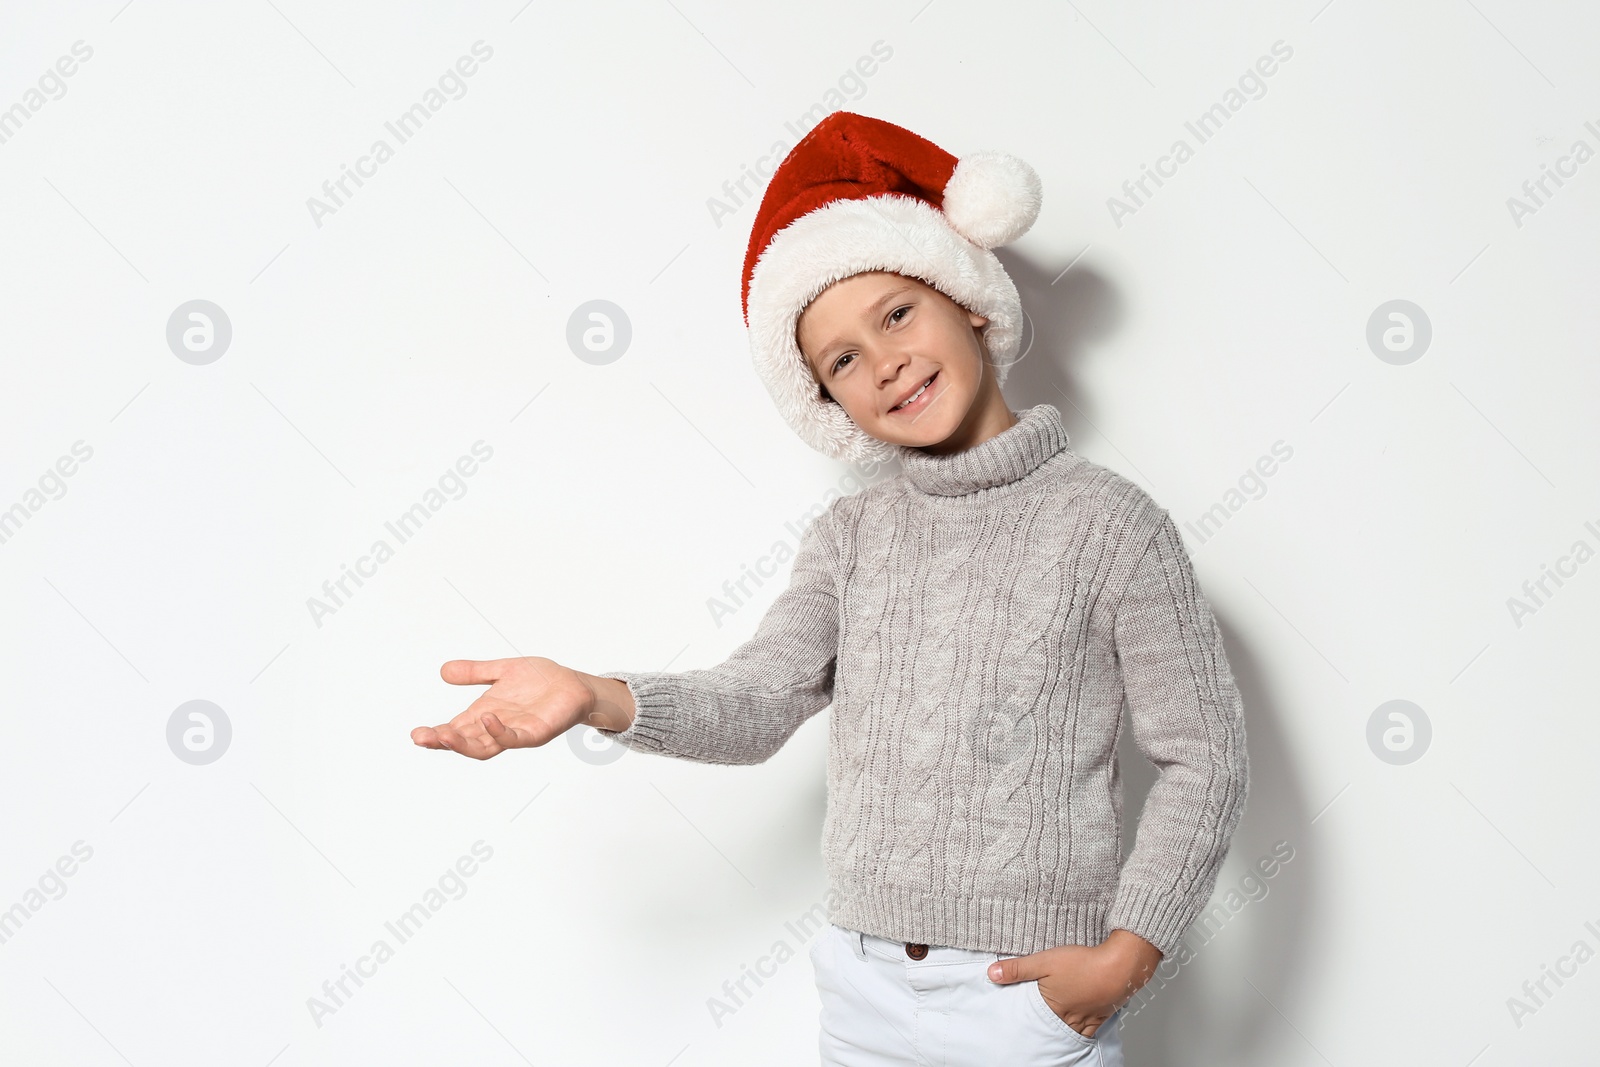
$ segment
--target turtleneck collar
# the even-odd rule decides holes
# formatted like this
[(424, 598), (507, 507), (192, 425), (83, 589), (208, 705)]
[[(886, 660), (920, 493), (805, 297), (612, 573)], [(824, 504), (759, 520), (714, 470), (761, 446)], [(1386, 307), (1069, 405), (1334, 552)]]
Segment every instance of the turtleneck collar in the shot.
[(901, 448), (902, 470), (912, 485), (925, 493), (942, 496), (960, 496), (1020, 480), (1070, 444), (1057, 407), (1043, 403), (1013, 414), (1018, 420), (1013, 426), (967, 450), (946, 455), (933, 455), (914, 448)]

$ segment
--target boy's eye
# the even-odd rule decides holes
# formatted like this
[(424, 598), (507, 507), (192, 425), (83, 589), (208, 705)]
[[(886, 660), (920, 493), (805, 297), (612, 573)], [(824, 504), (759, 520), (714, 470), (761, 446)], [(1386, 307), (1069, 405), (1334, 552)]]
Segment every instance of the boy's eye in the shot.
[[(842, 355), (832, 366), (831, 373), (836, 374), (846, 365), (846, 361), (857, 355), (853, 352)], [(889, 317), (890, 323), (897, 323), (904, 318), (896, 318), (903, 312), (908, 312), (912, 309), (912, 305), (903, 305), (890, 313)]]

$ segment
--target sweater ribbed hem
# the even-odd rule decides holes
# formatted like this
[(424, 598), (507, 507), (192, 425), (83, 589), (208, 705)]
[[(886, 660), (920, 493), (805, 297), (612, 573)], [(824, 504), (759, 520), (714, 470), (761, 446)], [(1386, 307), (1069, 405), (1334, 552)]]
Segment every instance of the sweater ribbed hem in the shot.
[(1139, 935), (1169, 957), (1176, 948), (1201, 907), (1207, 903), (1206, 899), (1194, 900), (1176, 895), (1169, 889), (1137, 884), (1124, 884), (1119, 887), (1108, 917), (1108, 924), (1112, 929), (1121, 928)]
[(1063, 945), (1097, 945), (1107, 937), (1110, 899), (1050, 901), (1007, 898), (962, 897), (894, 886), (869, 886), (839, 893), (828, 919), (837, 925), (897, 941), (910, 941), (1012, 955), (1028, 954)]
[(675, 693), (669, 680), (658, 677), (646, 677), (647, 672), (618, 671), (614, 672), (595, 672), (597, 677), (611, 678), (624, 681), (635, 702), (635, 717), (627, 730), (615, 731), (597, 728), (597, 732), (626, 747), (641, 751), (661, 753), (672, 730), (671, 714)]

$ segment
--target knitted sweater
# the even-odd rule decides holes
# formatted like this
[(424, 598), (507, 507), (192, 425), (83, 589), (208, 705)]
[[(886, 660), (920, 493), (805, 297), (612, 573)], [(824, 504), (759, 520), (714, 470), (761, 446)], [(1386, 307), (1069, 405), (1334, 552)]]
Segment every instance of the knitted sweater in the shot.
[[(750, 764), (769, 759), (808, 718), (831, 703), (822, 857), (830, 884), (830, 922), (890, 939), (1020, 955), (1066, 944), (1098, 945), (1114, 927), (1133, 931), (1169, 955), (1208, 901), (1246, 799), (1248, 778), (1243, 710), (1215, 620), (1170, 515), (1132, 481), (1071, 451), (1058, 409), (1043, 403), (1019, 413), (1017, 424), (968, 450), (943, 456), (911, 451), (895, 477), (833, 501), (804, 529), (786, 588), (773, 602), (753, 635), (718, 666), (677, 672), (605, 672), (629, 685), (637, 715), (626, 731), (601, 731), (629, 748), (707, 763)], [(1125, 696), (1135, 743), (1161, 773), (1146, 798), (1132, 851), (1123, 861), (1121, 780), (1117, 751)]]

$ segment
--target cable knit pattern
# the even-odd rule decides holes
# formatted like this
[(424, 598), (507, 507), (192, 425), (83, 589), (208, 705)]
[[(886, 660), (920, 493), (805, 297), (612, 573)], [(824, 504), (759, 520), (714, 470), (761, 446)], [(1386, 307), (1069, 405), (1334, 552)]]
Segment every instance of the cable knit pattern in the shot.
[[(770, 758), (806, 719), (832, 703), (822, 857), (835, 895), (830, 921), (890, 939), (1020, 955), (1063, 944), (1097, 945), (1115, 928), (1130, 929), (1169, 955), (1209, 900), (1248, 792), (1243, 711), (1216, 622), (1171, 517), (1132, 481), (1071, 451), (1058, 409), (1043, 403), (1019, 413), (1016, 425), (964, 452), (943, 456), (907, 452), (901, 475), (832, 502), (802, 535), (789, 580), (751, 637), (716, 667), (675, 672), (603, 672), (629, 684), (637, 714), (627, 731), (601, 731), (633, 749), (708, 763), (751, 764)], [(1121, 783), (1117, 752), (1124, 698), (1136, 743), (1161, 772), (1146, 799), (1132, 852), (1123, 863)]]

